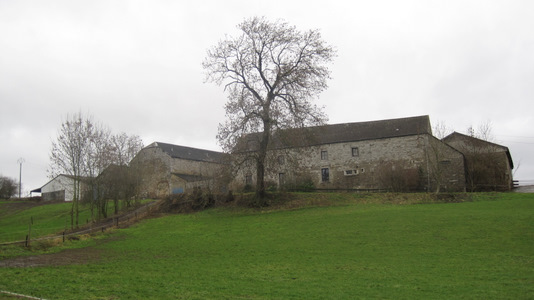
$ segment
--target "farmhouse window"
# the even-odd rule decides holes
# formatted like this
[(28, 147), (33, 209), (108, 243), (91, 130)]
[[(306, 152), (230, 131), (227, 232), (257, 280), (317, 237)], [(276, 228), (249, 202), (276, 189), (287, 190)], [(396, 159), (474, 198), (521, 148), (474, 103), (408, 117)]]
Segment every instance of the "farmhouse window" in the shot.
[(345, 170), (344, 173), (345, 176), (351, 176), (358, 175), (358, 170)]
[(285, 174), (283, 173), (279, 173), (279, 186), (281, 187), (285, 185)]
[(321, 153), (321, 160), (328, 160), (328, 152), (326, 150), (322, 150)]
[(285, 164), (285, 157), (283, 155), (279, 155), (281, 156), (278, 156), (278, 163), (281, 165)]
[(322, 182), (328, 182), (329, 180), (329, 168), (322, 168), (321, 171), (322, 178)]
[(351, 150), (352, 152), (352, 156), (355, 157), (359, 156), (359, 151), (358, 147), (352, 147)]

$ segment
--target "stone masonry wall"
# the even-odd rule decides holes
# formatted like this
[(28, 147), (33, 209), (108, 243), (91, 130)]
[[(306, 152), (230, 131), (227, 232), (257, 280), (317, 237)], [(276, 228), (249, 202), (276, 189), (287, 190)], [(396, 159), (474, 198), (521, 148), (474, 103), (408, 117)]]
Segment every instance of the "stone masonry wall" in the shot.
[[(433, 179), (433, 171), (429, 164), (428, 156), (430, 135), (411, 136), (343, 143), (328, 144), (296, 149), (271, 151), (271, 161), (269, 171), (266, 175), (266, 180), (279, 185), (284, 184), (298, 186), (302, 180), (312, 181), (316, 189), (390, 189), (400, 181), (409, 186), (411, 190), (425, 190), (432, 187)], [(454, 163), (449, 165), (447, 172), (442, 172), (443, 182), (448, 182), (452, 180), (462, 180), (463, 174), (463, 159), (461, 154), (449, 147), (444, 153)], [(246, 174), (255, 174), (253, 163), (247, 168), (240, 170), (236, 178), (236, 182), (244, 184)], [(461, 184), (454, 189), (463, 189)], [(285, 159), (274, 159), (281, 156)], [(255, 176), (253, 175), (251, 180), (255, 181)], [(446, 187), (452, 187), (451, 183)]]
[(156, 198), (162, 198), (169, 194), (171, 177), (170, 166), (172, 158), (164, 153), (160, 148), (146, 148), (141, 150), (133, 160), (130, 165), (133, 168), (139, 173), (141, 180), (140, 185), (141, 197)]

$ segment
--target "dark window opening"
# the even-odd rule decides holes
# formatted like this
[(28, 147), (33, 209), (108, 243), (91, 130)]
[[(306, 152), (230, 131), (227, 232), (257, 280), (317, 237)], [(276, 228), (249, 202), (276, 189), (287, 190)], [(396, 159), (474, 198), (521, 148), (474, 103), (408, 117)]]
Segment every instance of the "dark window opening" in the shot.
[(280, 187), (284, 186), (286, 182), (285, 181), (285, 174), (283, 173), (279, 173), (279, 185)]
[(251, 174), (247, 174), (245, 178), (245, 184), (248, 185), (252, 185), (252, 176)]
[(322, 168), (321, 171), (322, 178), (322, 182), (328, 182), (329, 180), (329, 168)]

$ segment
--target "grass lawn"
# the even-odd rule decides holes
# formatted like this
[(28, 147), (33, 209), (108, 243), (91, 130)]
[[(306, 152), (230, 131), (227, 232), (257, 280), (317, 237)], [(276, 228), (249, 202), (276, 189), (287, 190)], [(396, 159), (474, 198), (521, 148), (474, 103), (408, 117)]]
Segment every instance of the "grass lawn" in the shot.
[(220, 208), (192, 214), (173, 215), (147, 220), (127, 229), (116, 231), (110, 241), (92, 247), (92, 252), (97, 252), (99, 258), (80, 264), (26, 268), (0, 268), (0, 289), (50, 299), (229, 299), (240, 298), (263, 299), (346, 299), (364, 298), (409, 299), (534, 299), (534, 194), (494, 194), (479, 197), (475, 202), (436, 204), (398, 205), (345, 201), (343, 206), (317, 207), (277, 211), (261, 211)]

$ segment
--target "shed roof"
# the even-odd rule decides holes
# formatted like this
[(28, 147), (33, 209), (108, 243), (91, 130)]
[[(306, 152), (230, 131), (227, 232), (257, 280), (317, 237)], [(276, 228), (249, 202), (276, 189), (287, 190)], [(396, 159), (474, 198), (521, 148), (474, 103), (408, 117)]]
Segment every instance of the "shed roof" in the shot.
[[(61, 177), (64, 177), (70, 179), (76, 179), (76, 176), (67, 174), (60, 174), (55, 177), (49, 180), (49, 181), (39, 188), (34, 189), (30, 191), (32, 193), (37, 192), (35, 193), (40, 193), (43, 187), (47, 186), (47, 185)], [(93, 178), (90, 177), (84, 176), (83, 176), (79, 176), (80, 181), (87, 181)]]
[[(488, 149), (501, 149), (507, 156), (510, 165), (513, 170), (514, 166), (511, 154), (508, 147), (491, 142), (487, 141), (471, 136), (456, 132), (453, 132), (447, 136), (442, 139), (442, 141), (448, 144), (452, 144), (455, 141), (469, 141), (473, 146), (480, 147), (484, 148), (490, 146)], [(468, 148), (464, 149), (456, 149), (461, 152), (470, 149)]]
[(223, 157), (224, 153), (214, 151), (195, 148), (176, 145), (165, 143), (158, 142), (154, 142), (145, 148), (158, 148), (168, 155), (173, 158), (178, 158), (197, 161), (214, 162), (218, 163), (222, 162)]

